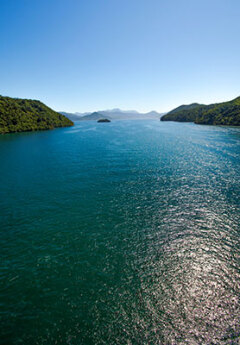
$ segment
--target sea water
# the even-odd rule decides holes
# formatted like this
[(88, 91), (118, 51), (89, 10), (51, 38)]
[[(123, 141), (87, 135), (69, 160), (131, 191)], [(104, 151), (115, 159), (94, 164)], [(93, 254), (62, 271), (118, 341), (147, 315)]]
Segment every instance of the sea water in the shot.
[(161, 344), (166, 345), (185, 344), (240, 344), (240, 129), (145, 120), (139, 121), (115, 121), (110, 123), (78, 122), (75, 127), (38, 132), (5, 135), (0, 137), (0, 233), (1, 255), (0, 282), (0, 344), (77, 345), (99, 344), (116, 345)]

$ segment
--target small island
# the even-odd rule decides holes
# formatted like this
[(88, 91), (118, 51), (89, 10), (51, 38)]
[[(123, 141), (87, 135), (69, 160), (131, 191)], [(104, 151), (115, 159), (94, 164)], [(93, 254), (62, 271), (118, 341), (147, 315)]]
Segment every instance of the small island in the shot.
[(100, 119), (96, 122), (103, 123), (105, 123), (112, 122), (108, 119)]

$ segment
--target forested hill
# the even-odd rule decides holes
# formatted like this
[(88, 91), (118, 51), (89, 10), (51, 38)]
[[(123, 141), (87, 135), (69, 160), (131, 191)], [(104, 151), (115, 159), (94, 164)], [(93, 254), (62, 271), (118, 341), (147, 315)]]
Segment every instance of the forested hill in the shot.
[(14, 132), (31, 131), (51, 129), (58, 127), (72, 126), (73, 122), (67, 118), (65, 116), (54, 111), (41, 102), (37, 100), (33, 100), (13, 98), (0, 96), (0, 132), (1, 134)]
[(194, 103), (195, 104), (181, 106), (173, 110), (161, 118), (161, 121), (169, 121), (190, 122), (194, 122), (198, 124), (221, 125), (225, 125), (240, 126), (240, 96), (232, 101), (207, 105), (205, 105)]

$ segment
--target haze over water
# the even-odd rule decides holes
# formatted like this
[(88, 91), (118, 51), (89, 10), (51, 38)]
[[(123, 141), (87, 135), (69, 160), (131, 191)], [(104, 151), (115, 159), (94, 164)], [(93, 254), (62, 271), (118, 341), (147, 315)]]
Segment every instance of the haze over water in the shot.
[(41, 132), (6, 135), (0, 137), (0, 210), (1, 277), (0, 284), (1, 310), (0, 314), (1, 344), (67, 344), (71, 345), (112, 344), (161, 344), (165, 345), (186, 344), (240, 344), (240, 285), (240, 129), (152, 121), (117, 121), (106, 124), (82, 122), (73, 127)]

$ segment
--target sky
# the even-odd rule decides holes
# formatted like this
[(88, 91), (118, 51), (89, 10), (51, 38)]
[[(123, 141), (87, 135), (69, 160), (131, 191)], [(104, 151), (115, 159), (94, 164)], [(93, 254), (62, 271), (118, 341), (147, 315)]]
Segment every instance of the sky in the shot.
[(0, 0), (0, 95), (40, 100), (55, 110), (71, 112), (83, 112), (115, 108), (130, 109), (146, 112), (152, 110), (164, 112), (182, 104), (197, 102), (206, 104), (230, 100), (240, 95), (240, 0)]

